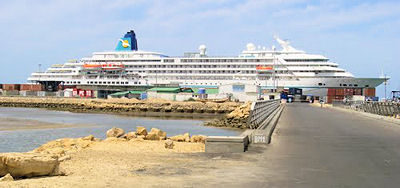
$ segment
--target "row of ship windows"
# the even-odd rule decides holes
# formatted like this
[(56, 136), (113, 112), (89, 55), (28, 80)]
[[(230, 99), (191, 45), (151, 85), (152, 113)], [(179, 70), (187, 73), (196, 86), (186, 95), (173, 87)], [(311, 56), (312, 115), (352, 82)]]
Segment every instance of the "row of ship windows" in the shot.
[(326, 59), (285, 59), (286, 62), (319, 62), (323, 61), (324, 62), (329, 61)]
[[(132, 58), (135, 56), (131, 55), (122, 54), (118, 55), (103, 55), (103, 58)], [(162, 60), (158, 59), (143, 59), (139, 60), (130, 60), (132, 61), (139, 62), (156, 61), (160, 62)], [(135, 57), (153, 57), (155, 56), (143, 55), (140, 55), (138, 56)], [(101, 56), (94, 56), (94, 58), (98, 58), (100, 57), (101, 59)], [(114, 61), (112, 60), (100, 60), (103, 61)]]
[[(147, 78), (154, 80), (165, 80), (163, 81), (172, 80), (185, 80), (186, 83), (186, 81), (203, 80), (236, 80), (240, 79), (247, 80), (256, 80), (256, 78), (254, 77), (250, 77), (242, 76), (238, 77), (232, 76), (206, 76), (208, 77), (202, 76), (166, 76), (160, 77), (150, 76)], [(260, 78), (258, 80), (267, 80), (270, 78)], [(204, 84), (206, 84), (205, 82)]]
[(331, 72), (342, 73), (346, 71), (329, 70), (315, 71), (308, 71), (302, 70), (296, 71), (298, 70), (293, 70), (293, 72), (307, 72), (322, 73), (327, 73)]
[(197, 62), (195, 63), (204, 62), (272, 62), (272, 60), (270, 59), (181, 59), (180, 62), (185, 62), (183, 63), (190, 62)]
[[(125, 65), (125, 68), (254, 68), (258, 65), (206, 65), (202, 64), (204, 65)], [(338, 67), (335, 65), (318, 65), (320, 64), (314, 65), (298, 65), (292, 64), (294, 65), (286, 64), (284, 65), (274, 65), (276, 68), (283, 67), (291, 66), (298, 67)], [(273, 66), (272, 65), (268, 65), (271, 66)]]
[(188, 65), (190, 66), (182, 65), (146, 65), (148, 66), (140, 65), (126, 65), (125, 68), (254, 68), (257, 66), (253, 65)]
[[(100, 82), (102, 81), (96, 82), (98, 81), (90, 81), (87, 83), (92, 84), (129, 84), (129, 82), (120, 82), (116, 81), (118, 82), (111, 81), (110, 83), (110, 81), (104, 82), (106, 81)], [(134, 84), (141, 84), (141, 82), (134, 82)]]
[(203, 70), (197, 71), (193, 71), (189, 70), (189, 71), (184, 70), (174, 71), (167, 71), (163, 70), (165, 71), (148, 71), (148, 73), (229, 73), (227, 74), (232, 73), (236, 73), (249, 74), (253, 74), (257, 72), (255, 71), (239, 71), (231, 70), (233, 71), (227, 70), (228, 71), (222, 70), (223, 71), (218, 71), (212, 70), (214, 71), (209, 70), (201, 71)]
[[(346, 86), (344, 87), (349, 86), (350, 87), (355, 86), (353, 87), (358, 87), (358, 84), (340, 84), (340, 86)], [(367, 87), (369, 87), (369, 85), (364, 86)]]
[[(116, 81), (118, 82), (112, 81), (106, 81), (108, 82), (104, 81), (102, 82), (100, 81), (89, 81), (88, 84), (129, 84), (129, 82), (122, 82)], [(68, 84), (79, 84), (82, 82), (78, 81), (68, 81), (64, 83)], [(134, 84), (141, 84), (141, 82), (134, 82)]]
[[(234, 73), (251, 74), (255, 74), (256, 72), (257, 71), (241, 70), (202, 70), (196, 71), (188, 70), (190, 71), (182, 70), (163, 70), (157, 71), (159, 70), (153, 71), (151, 70), (147, 72), (150, 73), (229, 73)], [(320, 73), (328, 73), (337, 72), (341, 72), (343, 73), (345, 71), (330, 71), (327, 70), (323, 71), (291, 71), (294, 72), (312, 72), (317, 74)], [(275, 71), (275, 73), (284, 73), (286, 74), (290, 72), (288, 71)], [(141, 72), (140, 70), (139, 73)], [(270, 73), (272, 72), (267, 72)], [(143, 72), (145, 72), (144, 70)]]
[[(358, 87), (358, 84), (339, 84), (340, 86), (347, 87), (347, 86), (352, 87)], [(327, 84), (323, 83), (318, 83), (319, 86), (323, 86), (321, 85), (325, 86)], [(365, 85), (365, 87), (369, 87), (369, 85)]]

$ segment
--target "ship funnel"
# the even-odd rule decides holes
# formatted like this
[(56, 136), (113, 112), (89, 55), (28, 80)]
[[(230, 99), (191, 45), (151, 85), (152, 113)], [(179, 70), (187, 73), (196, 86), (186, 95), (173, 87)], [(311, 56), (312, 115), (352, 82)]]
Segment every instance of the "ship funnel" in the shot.
[(125, 34), (124, 37), (119, 39), (117, 46), (115, 50), (118, 51), (137, 51), (138, 49), (137, 41), (135, 33), (133, 30), (131, 30)]

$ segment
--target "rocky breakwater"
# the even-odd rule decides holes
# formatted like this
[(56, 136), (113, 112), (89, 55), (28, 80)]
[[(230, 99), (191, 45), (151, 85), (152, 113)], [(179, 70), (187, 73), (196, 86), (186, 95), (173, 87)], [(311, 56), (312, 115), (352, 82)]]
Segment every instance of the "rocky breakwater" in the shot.
[(248, 102), (238, 107), (228, 114), (223, 117), (213, 121), (206, 122), (205, 125), (208, 126), (223, 127), (227, 127), (245, 129), (251, 128), (250, 124), (248, 123), (248, 119), (250, 115), (251, 107), (251, 102)]
[[(69, 175), (69, 172), (62, 169), (59, 165), (74, 159), (74, 157), (81, 152), (95, 148), (109, 148), (122, 147), (123, 150), (131, 150), (137, 147), (141, 150), (148, 147), (153, 153), (162, 150), (175, 151), (175, 147), (178, 147), (176, 152), (182, 152), (199, 151), (199, 144), (201, 144), (204, 152), (204, 143), (207, 136), (199, 135), (195, 135), (191, 136), (187, 133), (170, 137), (167, 137), (167, 133), (159, 129), (153, 128), (148, 132), (145, 127), (137, 127), (136, 131), (132, 132), (125, 132), (123, 129), (114, 127), (106, 132), (107, 139), (102, 140), (91, 135), (80, 138), (64, 138), (51, 141), (29, 152), (23, 153), (4, 153), (0, 154), (0, 181), (14, 181), (14, 179), (27, 178), (43, 176)], [(194, 147), (192, 148), (187, 145), (178, 144), (185, 142)], [(160, 142), (160, 144), (152, 144), (155, 142)]]
[(14, 97), (0, 97), (0, 107), (15, 107), (38, 108), (44, 108), (48, 109), (69, 111), (76, 112), (102, 112), (119, 113), (140, 112), (185, 113), (199, 113), (220, 114), (229, 113), (231, 112), (240, 105), (240, 103), (232, 102), (217, 103), (213, 102), (207, 102), (189, 101), (181, 102), (150, 98), (146, 100), (128, 99), (87, 99), (65, 98), (36, 98)]

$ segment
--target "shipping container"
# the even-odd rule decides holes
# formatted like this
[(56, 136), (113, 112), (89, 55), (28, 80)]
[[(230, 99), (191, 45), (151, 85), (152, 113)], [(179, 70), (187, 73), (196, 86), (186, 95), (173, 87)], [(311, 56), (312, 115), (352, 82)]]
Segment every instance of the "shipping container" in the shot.
[(85, 90), (79, 90), (78, 93), (80, 97), (85, 97)]
[(38, 84), (21, 84), (20, 87), (20, 91), (42, 91), (43, 89), (42, 85)]
[(3, 84), (2, 87), (3, 90), (10, 91), (19, 91), (20, 89), (20, 84)]
[(334, 98), (334, 96), (327, 96), (327, 98), (325, 99), (327, 99), (326, 103), (331, 104)]
[(327, 95), (330, 96), (335, 96), (336, 94), (337, 89), (329, 88), (327, 92)]
[(343, 100), (344, 98), (344, 96), (335, 96), (334, 99), (337, 100)]
[(354, 95), (362, 95), (362, 89), (358, 88), (356, 89), (354, 89)]
[(84, 95), (88, 98), (92, 98), (93, 96), (93, 91), (91, 90), (86, 90), (86, 95)]
[(72, 96), (73, 97), (77, 97), (78, 95), (78, 89), (74, 88), (73, 87)]
[(336, 89), (336, 95), (339, 96), (344, 96), (344, 90), (346, 89)]
[(364, 88), (363, 91), (363, 95), (369, 97), (374, 97), (376, 95), (376, 91), (375, 88)]
[(354, 90), (352, 89), (346, 88), (344, 91), (344, 95), (346, 96), (350, 96), (354, 95)]

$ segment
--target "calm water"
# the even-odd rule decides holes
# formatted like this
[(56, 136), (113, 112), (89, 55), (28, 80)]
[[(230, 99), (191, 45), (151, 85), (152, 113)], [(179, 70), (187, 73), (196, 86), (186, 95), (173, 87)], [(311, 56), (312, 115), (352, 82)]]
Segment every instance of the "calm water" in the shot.
[(167, 132), (168, 136), (171, 136), (188, 132), (192, 135), (197, 134), (210, 135), (220, 135), (231, 136), (240, 134), (238, 130), (233, 130), (202, 126), (203, 121), (199, 120), (169, 119), (161, 119), (141, 117), (122, 116), (102, 114), (80, 113), (76, 113), (60, 111), (54, 111), (30, 108), (0, 108), (0, 118), (16, 118), (24, 120), (36, 120), (44, 122), (70, 124), (77, 124), (82, 126), (69, 128), (36, 129), (32, 130), (0, 131), (0, 152), (23, 152), (31, 150), (49, 141), (66, 137), (82, 137), (91, 134), (98, 138), (105, 139), (105, 132), (112, 127), (119, 127), (123, 129), (127, 132), (136, 130), (136, 126), (144, 126), (149, 130), (152, 128), (158, 128)]

